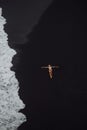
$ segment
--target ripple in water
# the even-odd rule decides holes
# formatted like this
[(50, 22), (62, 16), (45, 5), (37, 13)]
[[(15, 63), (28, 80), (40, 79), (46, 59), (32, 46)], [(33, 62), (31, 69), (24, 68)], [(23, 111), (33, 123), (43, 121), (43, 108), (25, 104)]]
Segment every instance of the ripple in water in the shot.
[(19, 84), (18, 81), (15, 76), (15, 72), (11, 71), (10, 69), (12, 66), (12, 59), (16, 53), (16, 51), (10, 48), (8, 44), (8, 35), (5, 33), (4, 28), (4, 24), (6, 23), (6, 19), (2, 16), (2, 8), (0, 8), (0, 130), (17, 130), (17, 129), (22, 123), (26, 121), (26, 116), (20, 112), (19, 111), (25, 107), (24, 103), (22, 101), (19, 96), (18, 92), (19, 88)]

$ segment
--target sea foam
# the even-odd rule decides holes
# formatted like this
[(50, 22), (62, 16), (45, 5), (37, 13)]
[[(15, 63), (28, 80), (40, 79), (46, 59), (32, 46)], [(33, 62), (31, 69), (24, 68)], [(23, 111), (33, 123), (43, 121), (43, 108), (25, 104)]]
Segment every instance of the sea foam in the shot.
[(20, 112), (18, 112), (22, 109), (24, 109), (25, 105), (21, 99), (20, 99), (18, 91), (19, 91), (19, 83), (17, 79), (16, 80), (15, 72), (11, 70), (12, 64), (12, 58), (13, 58), (15, 54), (16, 56), (16, 51), (13, 49), (9, 47), (8, 42), (8, 36), (4, 29), (4, 24), (6, 24), (6, 20), (2, 15), (2, 8), (0, 8), (0, 130), (17, 130), (17, 129), (22, 123), (26, 121), (26, 116)]

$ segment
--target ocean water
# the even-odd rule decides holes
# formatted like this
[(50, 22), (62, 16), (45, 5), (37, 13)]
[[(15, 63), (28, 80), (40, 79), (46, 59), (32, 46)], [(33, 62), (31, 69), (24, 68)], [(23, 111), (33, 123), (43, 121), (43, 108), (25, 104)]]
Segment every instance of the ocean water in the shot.
[(26, 117), (23, 113), (19, 112), (20, 110), (25, 108), (25, 104), (23, 102), (20, 98), (19, 93), (19, 83), (17, 79), (16, 80), (15, 72), (11, 70), (12, 64), (12, 60), (14, 56), (15, 54), (16, 56), (16, 51), (13, 49), (9, 47), (8, 42), (8, 36), (4, 29), (4, 24), (6, 24), (6, 20), (2, 15), (2, 8), (0, 8), (0, 130), (17, 130), (17, 129), (22, 123), (26, 121)]

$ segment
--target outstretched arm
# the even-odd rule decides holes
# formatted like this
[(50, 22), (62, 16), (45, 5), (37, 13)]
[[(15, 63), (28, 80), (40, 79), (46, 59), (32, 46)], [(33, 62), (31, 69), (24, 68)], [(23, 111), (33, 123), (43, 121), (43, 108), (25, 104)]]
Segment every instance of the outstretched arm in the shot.
[(59, 66), (52, 66), (52, 68), (59, 68)]
[(40, 68), (49, 68), (44, 66), (43, 66)]

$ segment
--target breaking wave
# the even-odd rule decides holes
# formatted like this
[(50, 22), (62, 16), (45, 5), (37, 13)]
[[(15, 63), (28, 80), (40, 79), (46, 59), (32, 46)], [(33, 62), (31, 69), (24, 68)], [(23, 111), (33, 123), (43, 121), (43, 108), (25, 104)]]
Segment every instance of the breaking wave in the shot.
[(12, 66), (12, 59), (16, 53), (16, 51), (9, 47), (8, 42), (8, 36), (5, 32), (4, 28), (4, 24), (6, 24), (6, 20), (2, 15), (2, 8), (0, 8), (0, 130), (17, 130), (17, 129), (22, 123), (26, 121), (26, 116), (20, 112), (18, 112), (22, 109), (24, 109), (25, 105), (21, 99), (20, 99), (18, 91), (19, 89), (19, 83), (15, 76), (15, 72), (11, 71), (10, 69)]

